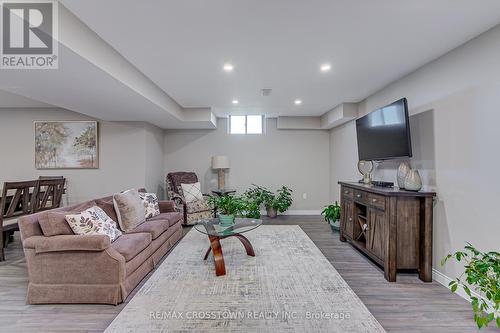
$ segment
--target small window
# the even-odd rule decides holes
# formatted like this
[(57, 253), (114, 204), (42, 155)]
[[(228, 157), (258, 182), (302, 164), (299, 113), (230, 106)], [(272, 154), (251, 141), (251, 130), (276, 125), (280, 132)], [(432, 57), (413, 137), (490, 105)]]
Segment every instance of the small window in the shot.
[(246, 134), (246, 116), (230, 116), (230, 133), (233, 134)]
[(230, 116), (229, 119), (230, 134), (263, 134), (263, 115), (248, 115), (246, 116)]

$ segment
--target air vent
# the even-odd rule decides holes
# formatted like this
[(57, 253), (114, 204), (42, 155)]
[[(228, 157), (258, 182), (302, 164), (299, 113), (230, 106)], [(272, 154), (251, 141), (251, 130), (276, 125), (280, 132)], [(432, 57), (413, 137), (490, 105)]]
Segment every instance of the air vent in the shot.
[(272, 91), (272, 89), (270, 88), (263, 88), (261, 91), (263, 97), (266, 97), (270, 95)]

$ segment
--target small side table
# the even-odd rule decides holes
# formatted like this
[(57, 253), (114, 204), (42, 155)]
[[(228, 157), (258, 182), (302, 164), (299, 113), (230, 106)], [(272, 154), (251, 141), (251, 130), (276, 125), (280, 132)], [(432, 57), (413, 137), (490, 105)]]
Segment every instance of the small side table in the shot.
[(213, 254), (215, 266), (216, 276), (226, 275), (225, 264), (220, 240), (230, 237), (235, 237), (239, 239), (243, 245), (248, 256), (255, 256), (254, 250), (249, 240), (241, 234), (252, 230), (258, 227), (262, 224), (262, 220), (246, 218), (236, 218), (233, 225), (225, 226), (220, 225), (219, 219), (216, 218), (208, 220), (204, 220), (193, 227), (201, 233), (205, 234), (209, 237), (210, 246), (207, 250), (203, 259), (206, 261), (211, 251)]
[(223, 196), (231, 194), (236, 193), (236, 190), (228, 189), (219, 189), (215, 190), (212, 190), (212, 193), (220, 197), (221, 196)]

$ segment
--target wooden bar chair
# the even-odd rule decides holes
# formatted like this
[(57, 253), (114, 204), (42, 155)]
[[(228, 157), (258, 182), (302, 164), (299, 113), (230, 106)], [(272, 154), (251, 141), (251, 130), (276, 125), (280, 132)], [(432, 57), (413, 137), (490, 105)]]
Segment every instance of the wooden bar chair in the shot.
[(58, 208), (60, 207), (64, 190), (65, 178), (61, 177), (40, 177), (38, 184), (38, 198), (35, 209), (36, 212)]
[(0, 216), (0, 261), (5, 261), (4, 249), (12, 238), (15, 231), (20, 230), (17, 221), (17, 217), (24, 215), (32, 214), (35, 210), (38, 194), (38, 180), (32, 180), (34, 181), (11, 182), (5, 182), (3, 186), (2, 195), (0, 202), (0, 212), (2, 213)]
[[(69, 205), (69, 200), (67, 194), (67, 188), (66, 188), (68, 184), (66, 179), (66, 183), (63, 185), (65, 186), (63, 192), (63, 198), (61, 201), (61, 202), (66, 201), (66, 204)], [(43, 180), (60, 179), (65, 179), (64, 176), (39, 176), (39, 180)]]

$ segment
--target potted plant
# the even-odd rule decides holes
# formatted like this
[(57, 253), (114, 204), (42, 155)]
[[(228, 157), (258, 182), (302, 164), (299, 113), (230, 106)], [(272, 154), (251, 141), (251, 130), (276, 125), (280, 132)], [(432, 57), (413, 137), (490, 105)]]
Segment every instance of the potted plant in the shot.
[(209, 203), (213, 205), (216, 209), (219, 214), (218, 216), (220, 221), (220, 225), (230, 225), (234, 224), (235, 217), (242, 214), (240, 213), (245, 209), (245, 205), (244, 201), (241, 197), (237, 196), (227, 195), (221, 196), (212, 196), (208, 198)]
[(336, 203), (326, 206), (325, 208), (321, 214), (325, 216), (324, 217), (325, 221), (330, 224), (332, 230), (339, 230), (339, 222), (341, 214), (341, 208), (337, 201), (334, 202)]
[(260, 208), (260, 207), (262, 203), (260, 200), (245, 193), (243, 197), (242, 197), (244, 204), (244, 208), (243, 215), (248, 218), (252, 218), (257, 219), (261, 217)]
[[(461, 287), (470, 298), (475, 320), (478, 328), (485, 327), (495, 319), (498, 329), (500, 326), (500, 253), (496, 252), (480, 252), (468, 242), (463, 251), (459, 251), (448, 255), (440, 262), (443, 266), (449, 259), (454, 259), (458, 262), (465, 262), (465, 271), (458, 277), (448, 284), (452, 292), (456, 292), (458, 287)], [(471, 286), (479, 295), (471, 293)]]
[(292, 190), (285, 186), (283, 186), (277, 190), (276, 194), (265, 188), (257, 185), (253, 185), (253, 188), (249, 189), (245, 194), (246, 196), (250, 198), (260, 207), (262, 203), (266, 209), (268, 217), (275, 218), (278, 214), (278, 212), (281, 213), (285, 212), (291, 205), (293, 201), (291, 196)]

